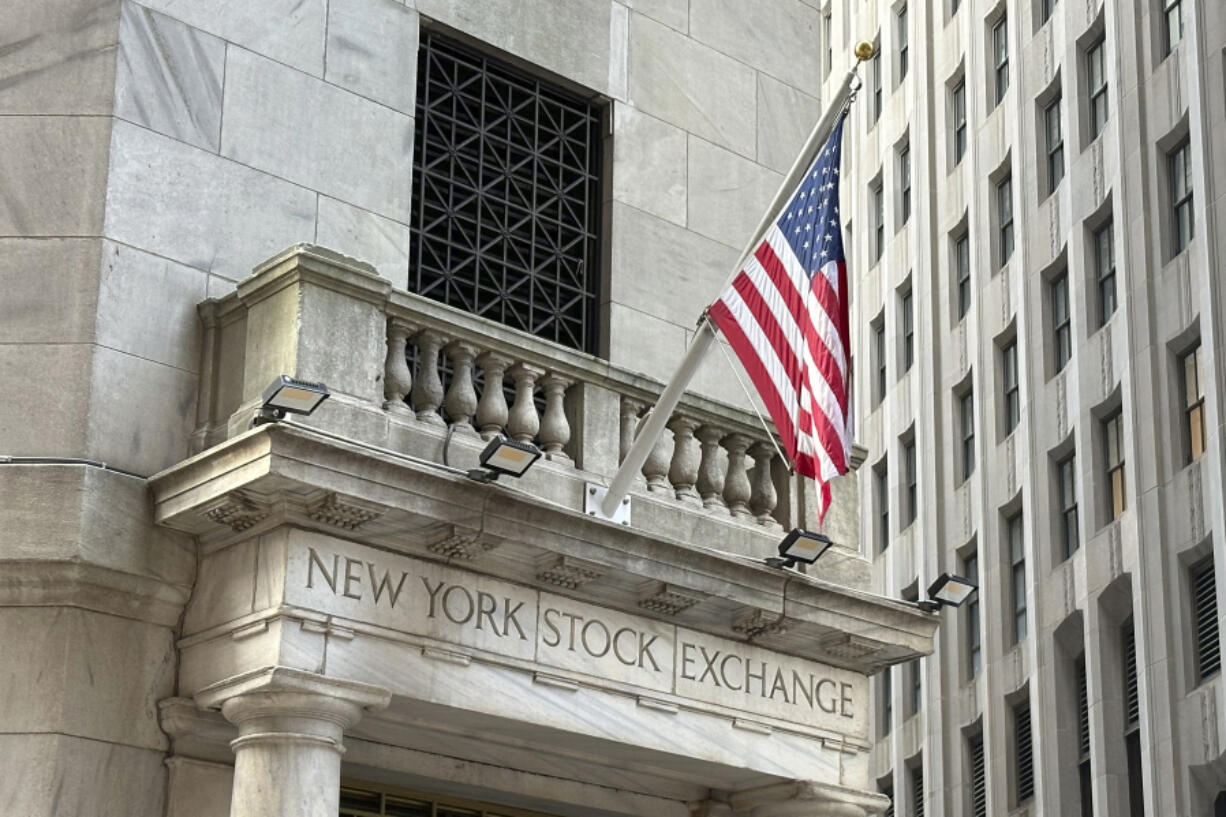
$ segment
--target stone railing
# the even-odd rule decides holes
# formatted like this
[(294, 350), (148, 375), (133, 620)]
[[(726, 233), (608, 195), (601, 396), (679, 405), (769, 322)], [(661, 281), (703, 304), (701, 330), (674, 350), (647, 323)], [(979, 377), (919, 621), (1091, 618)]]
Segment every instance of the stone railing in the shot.
[[(280, 373), (327, 382), (334, 395), (308, 422), (382, 447), (422, 455), (451, 431), (451, 450), (473, 452), (495, 434), (536, 443), (554, 465), (595, 481), (607, 481), (616, 471), (645, 412), (663, 389), (659, 382), (584, 354), (391, 287), (366, 265), (314, 246), (297, 246), (264, 263), (229, 296), (200, 305), (206, 330), (196, 451), (249, 428), (263, 386)], [(643, 467), (636, 490), (709, 516), (775, 528), (805, 523), (800, 483), (792, 478), (754, 414), (694, 395), (686, 395)]]

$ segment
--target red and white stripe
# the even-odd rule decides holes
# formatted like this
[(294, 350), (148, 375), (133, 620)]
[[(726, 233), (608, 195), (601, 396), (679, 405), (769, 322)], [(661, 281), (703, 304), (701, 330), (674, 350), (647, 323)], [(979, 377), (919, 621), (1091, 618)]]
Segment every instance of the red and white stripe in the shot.
[(850, 346), (848, 334), (846, 264), (841, 260), (828, 262), (810, 279), (777, 225), (773, 225), (723, 296), (710, 307), (709, 315), (730, 343), (757, 388), (797, 472), (816, 480), (821, 488), (819, 515), (823, 520), (830, 501), (829, 481), (848, 470), (853, 433), (850, 406)]

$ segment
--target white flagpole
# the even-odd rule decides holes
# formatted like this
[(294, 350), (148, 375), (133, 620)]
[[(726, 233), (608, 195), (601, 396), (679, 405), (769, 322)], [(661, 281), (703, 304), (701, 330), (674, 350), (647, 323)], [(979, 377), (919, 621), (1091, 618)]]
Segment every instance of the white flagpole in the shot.
[[(600, 506), (601, 515), (611, 518), (630, 488), (634, 475), (639, 472), (715, 338), (715, 327), (704, 314), (686, 354), (638, 433), (606, 492)], [(828, 107), (813, 129), (742, 253), (728, 280), (732, 280), (761, 240), (762, 236), (810, 164), (815, 153), (828, 137), (836, 121), (860, 84), (856, 69), (861, 62), (874, 56), (871, 44), (861, 42), (856, 49), (857, 63), (848, 72)]]

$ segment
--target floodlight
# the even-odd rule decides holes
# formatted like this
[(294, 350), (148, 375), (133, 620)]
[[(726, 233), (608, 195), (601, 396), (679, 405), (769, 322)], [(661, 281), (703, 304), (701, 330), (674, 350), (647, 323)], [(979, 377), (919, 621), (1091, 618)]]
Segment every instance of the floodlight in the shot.
[(928, 589), (929, 601), (917, 603), (921, 609), (932, 612), (946, 606), (958, 607), (966, 601), (978, 589), (976, 584), (970, 580), (950, 573), (942, 573)]
[(492, 439), (481, 453), (479, 459), (481, 467), (467, 472), (469, 478), (482, 483), (494, 482), (501, 475), (521, 477), (541, 455), (540, 450), (530, 443), (516, 441), (499, 436)]
[(779, 557), (770, 557), (765, 560), (769, 566), (784, 568), (792, 567), (799, 562), (811, 564), (817, 561), (831, 545), (832, 541), (823, 534), (798, 528), (789, 532), (779, 544)]
[(303, 381), (281, 374), (266, 388), (262, 396), (263, 402), (254, 421), (255, 425), (276, 421), (284, 418), (287, 413), (309, 415), (325, 400), (330, 396), (330, 391), (325, 384)]

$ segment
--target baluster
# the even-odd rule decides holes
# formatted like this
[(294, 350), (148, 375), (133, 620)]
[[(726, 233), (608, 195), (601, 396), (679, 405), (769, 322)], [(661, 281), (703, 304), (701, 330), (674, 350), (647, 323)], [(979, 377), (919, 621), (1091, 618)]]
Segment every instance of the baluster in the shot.
[(509, 415), (503, 387), (505, 373), (512, 361), (493, 352), (486, 352), (477, 357), (477, 363), (482, 369), (484, 385), (476, 413), (476, 420), (481, 436), (487, 440), (501, 434), (507, 423)]
[(645, 404), (643, 402), (626, 397), (622, 397), (620, 403), (620, 420), (619, 463), (623, 462), (633, 442), (638, 426), (637, 419)]
[(674, 447), (669, 474), (669, 479), (672, 484), (677, 499), (688, 504), (697, 506), (701, 500), (694, 486), (698, 478), (699, 464), (698, 443), (693, 434), (700, 423), (691, 418), (678, 415), (669, 422), (668, 426), (674, 433)]
[[(649, 453), (642, 467), (642, 472), (647, 481), (648, 492), (675, 494), (668, 480), (672, 449), (669, 436), (662, 432)], [(641, 433), (642, 427), (650, 415), (649, 411), (640, 419), (635, 434)]]
[(545, 394), (545, 408), (540, 427), (540, 438), (545, 456), (552, 460), (570, 460), (563, 449), (570, 439), (571, 433), (569, 422), (565, 414), (564, 405), (565, 392), (574, 381), (552, 371), (541, 381)]
[(471, 420), (477, 409), (477, 397), (472, 378), (472, 373), (475, 351), (472, 346), (460, 341), (455, 341), (445, 347), (452, 364), (452, 375), (444, 403), (456, 432), (475, 435)]
[(507, 430), (512, 438), (520, 442), (532, 442), (539, 431), (540, 425), (534, 400), (535, 381), (545, 373), (543, 369), (521, 362), (511, 367), (509, 373), (515, 384), (515, 396), (509, 415)]
[(413, 380), (407, 362), (407, 339), (412, 330), (408, 323), (398, 318), (392, 318), (388, 320), (387, 341), (387, 354), (385, 359), (384, 386), (384, 409), (396, 414), (408, 415), (413, 412), (404, 400), (411, 390)]
[(699, 467), (697, 481), (697, 488), (705, 509), (724, 509), (726, 505), (722, 495), (725, 485), (725, 471), (719, 457), (720, 442), (726, 433), (721, 429), (710, 425), (702, 425), (697, 432), (697, 436), (701, 443), (701, 461)]
[(769, 441), (757, 441), (749, 451), (754, 461), (750, 507), (760, 524), (767, 525), (777, 524), (772, 515), (777, 503), (777, 494), (774, 484), (771, 468), (771, 463), (775, 456), (775, 449)]
[(443, 400), (444, 394), (438, 366), (440, 351), (447, 339), (435, 330), (428, 329), (420, 332), (415, 338), (418, 348), (418, 370), (410, 394), (412, 405), (419, 420), (438, 425), (445, 425), (438, 412)]
[(724, 438), (722, 443), (728, 454), (728, 466), (723, 497), (732, 517), (747, 517), (751, 515), (748, 504), (751, 496), (751, 488), (745, 462), (746, 453), (751, 442), (749, 438), (741, 434), (733, 433)]

